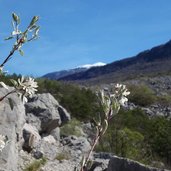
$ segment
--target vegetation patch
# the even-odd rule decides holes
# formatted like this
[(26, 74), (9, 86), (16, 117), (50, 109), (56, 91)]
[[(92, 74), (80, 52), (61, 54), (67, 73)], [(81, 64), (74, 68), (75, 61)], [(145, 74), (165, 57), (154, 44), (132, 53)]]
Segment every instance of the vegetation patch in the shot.
[(65, 152), (58, 153), (56, 157), (56, 159), (60, 161), (64, 160), (68, 160), (72, 157), (71, 156), (68, 152), (64, 151)]
[(155, 103), (157, 100), (157, 98), (154, 91), (145, 85), (129, 85), (128, 88), (131, 93), (129, 96), (129, 101), (132, 102), (137, 105), (144, 106), (144, 107), (146, 106), (150, 106), (150, 105)]
[(25, 171), (38, 171), (39, 170), (41, 166), (46, 165), (44, 164), (48, 161), (47, 160), (46, 158), (41, 158), (43, 159), (36, 160), (29, 164), (24, 170)]
[(100, 141), (99, 145), (96, 147), (96, 151), (111, 152), (119, 156), (128, 158), (153, 166), (155, 161), (162, 161), (166, 166), (170, 166), (171, 160), (171, 133), (170, 135), (171, 129), (171, 120), (167, 120), (166, 118), (162, 117), (156, 117), (150, 118), (145, 115), (141, 109), (136, 109), (128, 111), (121, 110), (112, 120), (106, 133)]
[(97, 102), (97, 98), (96, 94), (91, 91), (90, 89), (83, 87), (77, 86), (72, 84), (60, 82), (53, 80), (42, 79), (38, 79), (37, 81), (39, 86), (38, 89), (38, 93), (50, 93), (58, 100), (60, 104), (64, 107), (71, 113), (72, 117), (74, 117), (79, 120), (83, 121), (87, 121), (93, 118), (95, 114), (96, 114), (101, 110)]
[(72, 119), (68, 122), (68, 123), (61, 127), (60, 131), (61, 135), (69, 136), (70, 135), (74, 135), (78, 137), (82, 135), (80, 130), (81, 122), (78, 120), (74, 118)]
[(165, 95), (157, 97), (157, 101), (160, 105), (165, 106), (167, 106), (171, 104), (171, 96), (169, 95)]

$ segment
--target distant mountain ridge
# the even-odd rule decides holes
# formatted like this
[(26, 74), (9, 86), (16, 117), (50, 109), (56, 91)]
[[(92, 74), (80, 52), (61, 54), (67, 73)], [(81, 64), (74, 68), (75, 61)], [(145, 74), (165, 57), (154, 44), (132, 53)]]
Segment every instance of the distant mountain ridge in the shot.
[(74, 74), (85, 71), (93, 67), (98, 67), (106, 65), (107, 64), (102, 62), (98, 62), (93, 64), (88, 64), (80, 66), (78, 66), (78, 67), (74, 69), (64, 70), (53, 72), (46, 74), (43, 76), (44, 78), (53, 79), (57, 80), (63, 77), (64, 77)]
[(113, 82), (113, 80), (123, 80), (129, 78), (138, 77), (144, 75), (144, 76), (154, 74), (158, 74), (171, 72), (171, 41), (168, 42), (162, 45), (157, 46), (149, 50), (144, 51), (135, 56), (121, 60), (113, 62), (104, 66), (98, 67), (94, 67), (84, 71), (67, 76), (61, 78), (58, 80), (72, 81), (93, 82), (106, 83)]
[(71, 75), (79, 72), (85, 71), (88, 69), (86, 68), (77, 68), (75, 69), (63, 70), (49, 73), (44, 75), (43, 77), (45, 78), (57, 80), (63, 77)]

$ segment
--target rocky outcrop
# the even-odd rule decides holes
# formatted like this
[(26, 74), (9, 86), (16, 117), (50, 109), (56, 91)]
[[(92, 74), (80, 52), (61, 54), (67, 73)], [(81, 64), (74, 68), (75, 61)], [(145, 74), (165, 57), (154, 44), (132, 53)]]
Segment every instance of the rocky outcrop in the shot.
[(28, 123), (36, 127), (41, 134), (43, 133), (48, 134), (54, 129), (60, 126), (70, 120), (70, 114), (61, 106), (59, 104), (51, 94), (47, 93), (48, 94), (40, 94), (36, 95), (32, 98), (29, 101), (25, 106), (26, 108), (26, 114), (27, 118), (26, 119)]
[[(45, 157), (50, 160), (54, 160), (58, 152), (59, 147), (60, 131), (59, 126), (60, 126), (66, 123), (70, 120), (70, 114), (55, 100), (51, 94), (39, 94), (30, 99), (28, 103), (24, 105), (15, 93), (10, 95), (2, 101), (0, 103), (0, 134), (5, 135), (9, 141), (7, 145), (0, 154), (0, 171), (20, 171), (24, 169), (30, 162), (40, 158)], [(13, 89), (9, 87), (9, 91), (3, 88), (0, 88), (0, 97), (4, 96), (8, 92)]]
[(166, 118), (171, 119), (171, 108), (170, 104), (169, 106), (163, 106), (159, 104), (153, 104), (147, 107), (144, 107), (136, 105), (132, 103), (128, 103), (128, 105), (124, 108), (128, 110), (133, 110), (138, 108), (142, 110), (142, 112), (143, 110), (146, 115), (147, 113), (147, 116), (152, 117), (158, 116), (162, 116)]
[(114, 156), (110, 159), (107, 171), (168, 171), (163, 169), (159, 169), (148, 167), (146, 167), (146, 166), (134, 161), (127, 159), (119, 157)]
[[(82, 158), (83, 154), (85, 154), (89, 151), (91, 147), (90, 142), (94, 134), (92, 130), (91, 125), (88, 123), (83, 124), (81, 127), (84, 133), (81, 137), (71, 136), (63, 136), (61, 140), (60, 135), (60, 130), (59, 126), (65, 124), (70, 118), (70, 114), (49, 94), (39, 94), (30, 99), (28, 103), (24, 105), (15, 93), (9, 96), (10, 100), (7, 98), (0, 102), (0, 134), (8, 136), (9, 141), (8, 145), (4, 148), (0, 154), (0, 171), (22, 171), (34, 161), (43, 157), (47, 158), (47, 163), (39, 169), (42, 171), (51, 171), (55, 170), (62, 171), (72, 171), (80, 162)], [(110, 154), (106, 153), (99, 153), (92, 156), (92, 159), (95, 163), (93, 171), (161, 171), (163, 170), (152, 168), (146, 167), (140, 163), (118, 157), (114, 157)], [(7, 90), (3, 89), (0, 89), (0, 97), (7, 93)], [(12, 100), (13, 106), (8, 105)], [(109, 165), (107, 164), (110, 159)]]
[[(22, 148), (21, 143), (22, 145), (22, 129), (25, 122), (25, 110), (24, 106), (21, 101), (16, 94), (13, 94), (9, 96), (2, 101), (0, 103), (0, 134), (5, 135), (6, 135), (9, 140), (9, 142), (8, 144), (3, 150), (0, 154), (0, 170), (3, 171), (18, 171), (18, 159), (19, 161), (18, 153), (21, 148)], [(0, 88), (0, 97), (1, 97), (7, 93), (8, 91), (2, 88)], [(13, 110), (10, 106), (8, 97), (9, 98), (12, 100), (13, 106)], [(13, 88), (8, 88), (11, 89)]]

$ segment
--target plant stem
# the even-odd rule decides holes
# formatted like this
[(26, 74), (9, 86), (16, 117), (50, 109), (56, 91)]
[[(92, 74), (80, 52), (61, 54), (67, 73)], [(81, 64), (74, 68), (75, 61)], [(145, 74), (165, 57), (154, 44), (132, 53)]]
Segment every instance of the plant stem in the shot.
[(94, 149), (96, 145), (97, 144), (99, 139), (100, 139), (101, 135), (101, 133), (98, 133), (94, 140), (90, 150), (85, 160), (85, 161), (81, 167), (80, 171), (87, 171), (83, 168), (86, 168), (86, 166)]
[(9, 95), (16, 92), (16, 90), (12, 90), (12, 91), (8, 93), (2, 97), (1, 96), (0, 101), (4, 100), (4, 98), (5, 98)]
[[(97, 144), (99, 140), (105, 133), (107, 129), (103, 130), (104, 129), (98, 129), (92, 145), (90, 150), (86, 158), (84, 163), (82, 165), (80, 171), (87, 171), (87, 170), (86, 166), (94, 149)], [(108, 124), (111, 118), (112, 118), (111, 115), (111, 110), (112, 112), (111, 107), (107, 115), (107, 119), (106, 117)]]
[(0, 66), (1, 67), (3, 67), (7, 61), (11, 59), (11, 57), (14, 53), (17, 49), (18, 50), (19, 47), (21, 43), (20, 41), (16, 44), (18, 45), (14, 45), (13, 49), (11, 50), (9, 54)]

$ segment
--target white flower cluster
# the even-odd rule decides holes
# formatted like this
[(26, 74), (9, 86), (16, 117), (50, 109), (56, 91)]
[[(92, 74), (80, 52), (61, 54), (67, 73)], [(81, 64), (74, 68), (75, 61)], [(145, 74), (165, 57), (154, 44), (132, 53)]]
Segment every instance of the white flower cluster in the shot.
[[(37, 90), (38, 84), (37, 86), (37, 82), (35, 82), (33, 78), (29, 77), (26, 77), (26, 78), (22, 76), (22, 77), (17, 80), (18, 81), (11, 79), (11, 81), (14, 87), (14, 91), (13, 89), (12, 91), (8, 93), (8, 95), (12, 93), (17, 93), (20, 98), (22, 99), (23, 103), (27, 102), (27, 100), (28, 102), (27, 97), (32, 97), (32, 95), (34, 95)], [(8, 87), (4, 82), (0, 82), (0, 85), (6, 89), (8, 89)]]
[(11, 80), (11, 81), (13, 84), (16, 90), (16, 91), (21, 99), (24, 101), (22, 102), (27, 102), (27, 97), (32, 97), (32, 95), (34, 95), (37, 90), (38, 84), (37, 86), (37, 82), (35, 82), (33, 78), (30, 77), (26, 78), (25, 79), (22, 75), (21, 79), (19, 78), (16, 82), (15, 80)]
[(114, 114), (117, 114), (120, 108), (120, 106), (125, 106), (128, 100), (127, 97), (130, 93), (127, 89), (125, 85), (121, 84), (115, 84), (117, 85), (113, 85), (111, 90), (107, 89), (102, 89), (100, 92), (100, 96), (101, 102), (104, 112), (105, 113), (107, 118), (111, 118)]
[(120, 84), (116, 84), (114, 87), (114, 95), (116, 99), (117, 99), (121, 106), (125, 106), (128, 100), (126, 96), (127, 96), (131, 93), (127, 90), (126, 85)]
[(3, 150), (7, 143), (6, 141), (6, 137), (5, 136), (0, 134), (0, 152)]

